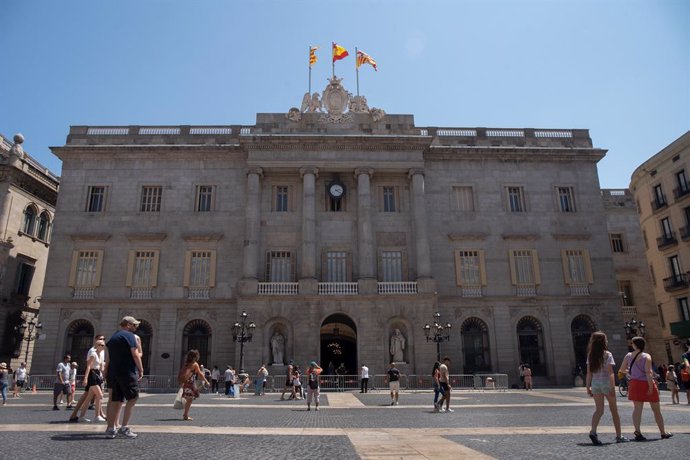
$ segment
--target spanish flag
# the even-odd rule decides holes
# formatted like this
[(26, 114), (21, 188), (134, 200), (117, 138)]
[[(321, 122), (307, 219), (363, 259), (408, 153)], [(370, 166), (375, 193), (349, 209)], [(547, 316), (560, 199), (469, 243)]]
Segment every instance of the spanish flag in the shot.
[(317, 57), (315, 53), (318, 48), (318, 46), (311, 46), (309, 52), (309, 65), (310, 67), (318, 61)]
[(372, 57), (360, 50), (357, 51), (356, 62), (356, 68), (358, 69), (361, 65), (365, 64), (369, 64), (373, 66), (374, 70), (377, 71), (377, 66), (376, 62)]
[(334, 42), (333, 41), (332, 46), (333, 62), (343, 59), (349, 55), (346, 49), (339, 45)]

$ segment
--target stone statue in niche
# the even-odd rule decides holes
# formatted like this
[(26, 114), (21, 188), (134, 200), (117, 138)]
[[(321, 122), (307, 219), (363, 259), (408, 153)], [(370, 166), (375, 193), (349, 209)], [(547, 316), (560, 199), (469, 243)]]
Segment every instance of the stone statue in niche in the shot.
[(285, 339), (283, 335), (276, 330), (270, 340), (271, 349), (273, 358), (273, 365), (283, 365), (284, 361)]
[(404, 362), (404, 352), (406, 340), (400, 329), (396, 328), (390, 339), (390, 353), (392, 362), (400, 363)]

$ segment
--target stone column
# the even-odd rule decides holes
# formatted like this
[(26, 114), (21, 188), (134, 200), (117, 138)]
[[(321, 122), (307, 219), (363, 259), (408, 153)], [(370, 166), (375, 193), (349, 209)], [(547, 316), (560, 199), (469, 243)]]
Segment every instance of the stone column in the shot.
[(299, 290), (301, 294), (316, 294), (318, 291), (318, 281), (316, 277), (316, 222), (315, 183), (318, 173), (318, 169), (314, 167), (304, 167), (300, 169), (300, 174), (303, 181), (302, 214), (302, 240), (301, 244), (302, 248), (301, 273)]
[(358, 281), (360, 294), (369, 294), (377, 292), (376, 275), (376, 259), (372, 218), (372, 206), (371, 185), (370, 180), (375, 170), (368, 168), (359, 168), (355, 170), (355, 177), (357, 181), (358, 193), (357, 226), (358, 224), (358, 260), (359, 279)]
[(430, 252), (427, 228), (427, 224), (426, 207), (424, 193), (424, 171), (421, 169), (411, 169), (408, 175), (411, 180), (412, 198), (412, 211), (414, 221), (416, 265), (418, 286), (418, 292), (435, 292), (435, 283), (427, 281), (431, 280), (431, 273)]
[(245, 235), (243, 255), (243, 275), (238, 287), (241, 294), (246, 295), (254, 295), (257, 293), (260, 231), (261, 201), (261, 179), (263, 176), (263, 172), (261, 168), (251, 168), (247, 170), (247, 180), (245, 214)]
[(11, 207), (12, 199), (12, 194), (9, 189), (9, 184), (7, 190), (4, 195), (0, 209), (0, 241), (3, 241), (7, 239), (7, 227), (10, 216)]

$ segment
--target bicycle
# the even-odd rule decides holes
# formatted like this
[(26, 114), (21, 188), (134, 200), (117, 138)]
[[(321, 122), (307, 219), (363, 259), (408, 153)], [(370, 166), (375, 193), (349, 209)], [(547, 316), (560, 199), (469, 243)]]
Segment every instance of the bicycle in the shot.
[(628, 382), (627, 375), (626, 377), (620, 380), (618, 387), (619, 394), (623, 397), (626, 397), (628, 393)]

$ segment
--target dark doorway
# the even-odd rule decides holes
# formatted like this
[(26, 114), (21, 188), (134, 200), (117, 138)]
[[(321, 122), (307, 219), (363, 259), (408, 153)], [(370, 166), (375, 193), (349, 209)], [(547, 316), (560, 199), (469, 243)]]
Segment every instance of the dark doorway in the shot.
[(346, 367), (346, 375), (357, 375), (359, 370), (357, 363), (357, 354), (356, 327), (353, 321), (345, 315), (341, 314), (335, 314), (328, 317), (322, 324), (320, 332), (321, 351), (321, 360), (320, 364), (323, 369), (325, 374), (332, 373), (342, 364)]
[(596, 331), (596, 326), (591, 318), (585, 315), (579, 315), (571, 322), (571, 331), (575, 356), (576, 369), (579, 368), (582, 372), (586, 371), (587, 349), (591, 334)]

